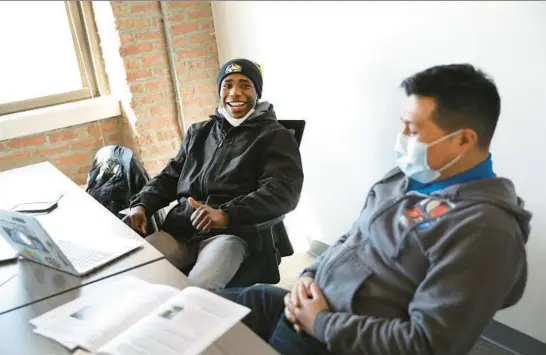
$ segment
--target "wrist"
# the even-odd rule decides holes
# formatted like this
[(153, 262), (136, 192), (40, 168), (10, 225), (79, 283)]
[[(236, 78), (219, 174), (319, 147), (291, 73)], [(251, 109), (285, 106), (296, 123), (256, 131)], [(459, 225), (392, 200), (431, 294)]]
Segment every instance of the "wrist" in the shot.
[(222, 215), (223, 221), (223, 223), (224, 221), (223, 226), (228, 226), (230, 221), (230, 219), (228, 213), (224, 210), (220, 210), (220, 211)]
[(235, 226), (239, 224), (239, 220), (237, 216), (237, 210), (235, 206), (234, 207), (231, 203), (227, 203), (219, 206), (219, 210), (220, 210), (225, 213), (225, 214), (227, 218), (227, 222), (226, 226), (234, 227)]

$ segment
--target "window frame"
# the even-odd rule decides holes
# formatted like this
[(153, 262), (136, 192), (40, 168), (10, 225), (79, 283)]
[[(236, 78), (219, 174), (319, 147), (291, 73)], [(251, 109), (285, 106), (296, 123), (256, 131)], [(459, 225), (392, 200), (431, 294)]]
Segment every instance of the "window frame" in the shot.
[(108, 93), (106, 78), (101, 56), (98, 35), (91, 3), (90, 2), (80, 1), (64, 1), (69, 23), (83, 87), (82, 89), (73, 91), (0, 104), (0, 116), (63, 104), (97, 97)]

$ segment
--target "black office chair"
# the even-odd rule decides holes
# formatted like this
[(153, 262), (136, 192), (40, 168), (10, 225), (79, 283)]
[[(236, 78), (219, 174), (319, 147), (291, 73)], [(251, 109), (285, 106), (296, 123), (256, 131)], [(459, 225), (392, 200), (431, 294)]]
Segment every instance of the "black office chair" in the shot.
[[(272, 220), (251, 226), (245, 226), (238, 230), (246, 234), (251, 233), (257, 234), (263, 240), (262, 253), (251, 254), (242, 264), (238, 272), (226, 287), (245, 287), (253, 285), (257, 283), (274, 284), (278, 283), (280, 280), (279, 266), (283, 257), (293, 255), (294, 251), (283, 223), (284, 215)], [(306, 122), (303, 120), (279, 120), (278, 122), (286, 128), (293, 132), (299, 147), (301, 143)]]

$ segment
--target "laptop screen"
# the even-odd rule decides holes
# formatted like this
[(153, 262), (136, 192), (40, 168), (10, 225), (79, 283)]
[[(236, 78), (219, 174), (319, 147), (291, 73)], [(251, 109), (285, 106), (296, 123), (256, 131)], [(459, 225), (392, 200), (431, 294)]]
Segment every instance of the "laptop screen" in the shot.
[(15, 250), (23, 257), (60, 269), (72, 269), (69, 263), (36, 219), (31, 216), (15, 212), (0, 210), (0, 233), (11, 246)]

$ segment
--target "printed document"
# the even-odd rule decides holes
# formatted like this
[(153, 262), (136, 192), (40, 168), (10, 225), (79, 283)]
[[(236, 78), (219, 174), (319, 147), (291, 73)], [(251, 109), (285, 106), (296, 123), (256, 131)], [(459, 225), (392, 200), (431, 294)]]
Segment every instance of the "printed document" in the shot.
[(188, 287), (181, 291), (168, 286), (153, 284), (129, 276), (114, 284), (110, 288), (92, 296), (83, 296), (30, 321), (36, 327), (34, 332), (54, 340), (72, 350), (78, 347), (100, 355), (161, 355), (199, 354), (242, 319), (250, 310), (203, 289), (195, 287)]

